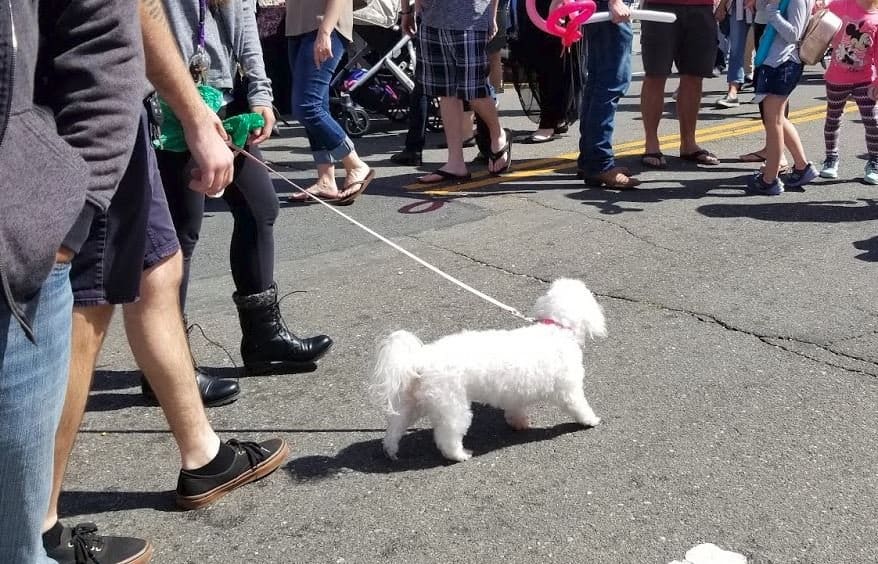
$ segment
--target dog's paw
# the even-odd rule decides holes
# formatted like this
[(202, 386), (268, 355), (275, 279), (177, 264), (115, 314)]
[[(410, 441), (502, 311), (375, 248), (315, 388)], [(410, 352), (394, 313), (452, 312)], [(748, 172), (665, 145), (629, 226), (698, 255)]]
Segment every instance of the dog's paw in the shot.
[(398, 448), (389, 448), (385, 446), (383, 449), (385, 456), (392, 461), (398, 461)]
[(456, 453), (446, 454), (446, 458), (453, 461), (458, 462), (463, 462), (469, 460), (472, 456), (472, 452), (467, 449), (462, 449)]
[(596, 416), (594, 417), (583, 421), (582, 424), (588, 427), (594, 427), (598, 426), (601, 422), (601, 418)]

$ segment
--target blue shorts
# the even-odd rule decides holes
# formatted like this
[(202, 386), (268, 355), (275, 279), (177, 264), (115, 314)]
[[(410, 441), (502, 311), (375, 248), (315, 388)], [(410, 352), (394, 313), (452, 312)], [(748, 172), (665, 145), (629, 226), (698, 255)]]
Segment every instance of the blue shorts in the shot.
[(148, 122), (145, 113), (141, 118), (137, 140), (127, 168), (106, 213), (96, 213), (87, 239), (72, 262), (70, 276), (75, 305), (80, 307), (110, 304), (122, 304), (135, 302), (139, 296), (142, 272), (176, 253), (180, 249), (158, 170), (156, 156), (150, 142)]
[(788, 97), (796, 87), (803, 73), (803, 64), (795, 61), (789, 60), (776, 67), (772, 67), (767, 65), (760, 65), (756, 70), (755, 86), (756, 100), (758, 102), (762, 100), (767, 95), (775, 95), (784, 97)]

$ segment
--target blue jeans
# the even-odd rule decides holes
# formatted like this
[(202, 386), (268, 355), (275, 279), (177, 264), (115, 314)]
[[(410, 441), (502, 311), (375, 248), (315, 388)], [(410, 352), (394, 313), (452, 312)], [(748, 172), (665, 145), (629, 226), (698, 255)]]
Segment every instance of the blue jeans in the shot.
[(354, 145), (340, 125), (331, 116), (329, 101), (331, 80), (344, 51), (344, 44), (338, 32), (334, 30), (330, 36), (333, 56), (322, 64), (319, 68), (315, 65), (313, 52), (317, 31), (288, 38), (288, 48), (289, 60), (292, 76), (292, 110), (294, 118), (304, 126), (316, 164), (331, 164), (341, 160), (354, 149)]
[(0, 297), (0, 454), (0, 562), (45, 564), (53, 561), (48, 559), (43, 548), (41, 530), (48, 507), (53, 471), (53, 456), (55, 435), (65, 397), (69, 363), (73, 300), (69, 277), (69, 265), (56, 265), (32, 305), (36, 308), (32, 318), (36, 342), (31, 342), (11, 315), (6, 302)]
[[(587, 175), (594, 176), (615, 167), (612, 139), (616, 111), (619, 100), (627, 91), (631, 78), (631, 52), (633, 35), (630, 23), (616, 24), (610, 22), (585, 25), (584, 66), (587, 70), (587, 76), (582, 95), (580, 122), (580, 153), (577, 166)], [(608, 11), (608, 5), (605, 0), (597, 2), (597, 11)]]
[(744, 53), (746, 45), (747, 37), (750, 25), (744, 20), (736, 20), (733, 14), (728, 15), (730, 29), (729, 32), (729, 53), (727, 73), (727, 83), (734, 83), (743, 84), (745, 78), (744, 65)]

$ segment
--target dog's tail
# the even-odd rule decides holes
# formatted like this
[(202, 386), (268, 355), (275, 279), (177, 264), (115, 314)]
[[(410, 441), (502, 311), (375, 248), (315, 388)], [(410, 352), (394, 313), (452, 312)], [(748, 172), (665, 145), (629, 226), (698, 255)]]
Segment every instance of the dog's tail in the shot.
[(374, 401), (391, 413), (397, 413), (402, 401), (402, 396), (407, 390), (412, 382), (419, 376), (415, 368), (415, 360), (417, 351), (423, 347), (423, 343), (412, 333), (400, 330), (391, 334), (382, 341), (378, 348), (371, 379), (370, 391)]

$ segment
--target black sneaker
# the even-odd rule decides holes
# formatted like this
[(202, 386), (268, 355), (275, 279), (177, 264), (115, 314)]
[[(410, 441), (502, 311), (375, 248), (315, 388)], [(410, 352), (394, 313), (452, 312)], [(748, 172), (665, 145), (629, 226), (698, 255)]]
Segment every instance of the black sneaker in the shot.
[(53, 559), (60, 564), (145, 564), (151, 561), (154, 550), (149, 542), (142, 539), (127, 537), (104, 536), (97, 534), (97, 526), (92, 523), (83, 523), (71, 528), (57, 524), (43, 535), (44, 547), (49, 558)]
[(290, 450), (284, 439), (276, 438), (258, 443), (232, 439), (224, 443), (234, 451), (232, 462), (223, 472), (203, 475), (195, 471), (181, 470), (178, 479), (176, 502), (179, 507), (186, 509), (197, 509), (213, 503), (234, 489), (267, 476), (277, 469), (285, 460)]

